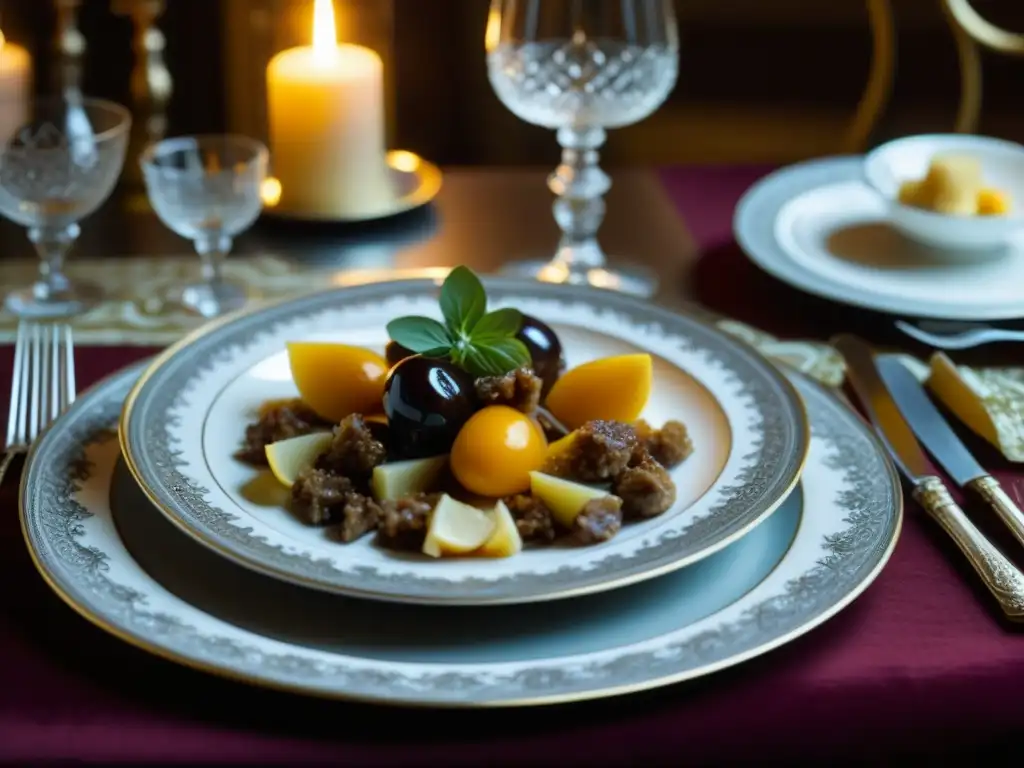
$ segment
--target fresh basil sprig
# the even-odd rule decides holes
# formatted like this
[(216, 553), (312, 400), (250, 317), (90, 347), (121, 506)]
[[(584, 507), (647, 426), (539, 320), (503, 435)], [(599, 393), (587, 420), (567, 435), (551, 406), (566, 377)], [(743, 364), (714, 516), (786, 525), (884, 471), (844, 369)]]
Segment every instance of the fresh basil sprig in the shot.
[(431, 357), (446, 357), (475, 376), (499, 376), (517, 368), (532, 364), (528, 348), (516, 336), (522, 324), (522, 314), (514, 308), (503, 308), (488, 313), (486, 291), (477, 276), (468, 268), (461, 266), (451, 270), (442, 287), (439, 302), (444, 323), (424, 316), (408, 316), (397, 318), (388, 323), (387, 328), (390, 338), (412, 352)]

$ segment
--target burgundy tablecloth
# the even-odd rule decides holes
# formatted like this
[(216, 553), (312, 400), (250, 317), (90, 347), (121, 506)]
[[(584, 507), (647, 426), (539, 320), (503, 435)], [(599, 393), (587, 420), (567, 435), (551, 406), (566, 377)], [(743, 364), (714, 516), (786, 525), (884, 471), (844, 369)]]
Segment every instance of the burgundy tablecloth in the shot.
[[(83, 621), (49, 592), (30, 564), (16, 519), (16, 494), (9, 484), (0, 494), (0, 760), (16, 764), (49, 761), (183, 761), (300, 764), (325, 762), (350, 765), (647, 764), (781, 760), (837, 763), (844, 759), (894, 760), (909, 754), (982, 757), (980, 750), (1004, 741), (1013, 748), (1024, 717), (1024, 639), (996, 619), (985, 595), (945, 541), (911, 508), (900, 543), (888, 567), (866, 594), (829, 623), (787, 647), (735, 669), (702, 680), (647, 694), (579, 705), (508, 712), (406, 711), (312, 700), (250, 688), (183, 669), (126, 646)], [(666, 171), (664, 181), (705, 253), (696, 278), (701, 298), (714, 307), (778, 331), (807, 332), (792, 308), (803, 299), (761, 276), (742, 260), (729, 238), (732, 205), (761, 169)], [(78, 350), (79, 380), (84, 384), (148, 352), (140, 349)], [(879, 329), (885, 322), (824, 308), (829, 323)], [(10, 381), (10, 351), (0, 352), (0, 382)]]

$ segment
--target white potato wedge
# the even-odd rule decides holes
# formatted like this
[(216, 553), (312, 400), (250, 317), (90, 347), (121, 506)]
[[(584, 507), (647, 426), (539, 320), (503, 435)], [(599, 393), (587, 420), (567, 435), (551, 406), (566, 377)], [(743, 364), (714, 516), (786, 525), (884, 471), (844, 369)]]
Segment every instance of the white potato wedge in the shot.
[(488, 514), (494, 520), (495, 528), (490, 537), (476, 553), (481, 557), (502, 558), (513, 556), (521, 551), (523, 547), (523, 542), (513, 517), (505, 504), (499, 500), (492, 511)]
[(443, 495), (432, 513), (427, 535), (422, 548), (423, 553), (433, 557), (465, 555), (478, 549), (488, 541), (496, 527), (495, 521), (486, 512), (458, 501), (445, 494)]
[(610, 495), (607, 490), (585, 485), (535, 471), (530, 473), (532, 494), (547, 506), (558, 523), (565, 528), (571, 528), (577, 517), (589, 501)]
[(448, 461), (447, 454), (434, 457), (401, 461), (379, 465), (374, 468), (371, 482), (373, 497), (379, 501), (388, 500), (395, 500), (411, 495), (432, 490)]
[(331, 432), (319, 432), (275, 442), (265, 446), (265, 452), (271, 471), (277, 480), (290, 489), (300, 473), (311, 466), (321, 454), (330, 446), (333, 435)]

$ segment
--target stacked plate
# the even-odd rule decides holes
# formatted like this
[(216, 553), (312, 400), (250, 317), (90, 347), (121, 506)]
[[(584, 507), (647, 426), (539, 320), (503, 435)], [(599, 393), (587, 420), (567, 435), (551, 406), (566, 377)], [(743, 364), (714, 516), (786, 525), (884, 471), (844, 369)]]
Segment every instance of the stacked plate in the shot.
[(674, 418), (688, 425), (695, 452), (671, 472), (678, 491), (675, 506), (656, 518), (625, 525), (616, 537), (598, 545), (528, 547), (514, 557), (438, 559), (380, 548), (370, 536), (346, 545), (291, 516), (272, 477), (233, 458), (257, 407), (268, 400), (295, 395), (285, 344), (297, 340), (332, 340), (384, 350), (387, 322), (399, 315), (437, 315), (438, 281), (408, 280), (337, 289), (225, 318), (192, 335), (151, 363), (116, 373), (82, 396), (34, 447), (23, 481), (22, 512), (26, 538), (38, 568), (57, 593), (81, 614), (121, 639), (177, 662), (246, 681), (305, 693), (391, 703), (460, 706), (532, 704), (590, 698), (649, 688), (709, 673), (780, 646), (828, 619), (865, 589), (889, 558), (901, 524), (900, 484), (872, 434), (833, 394), (795, 373), (783, 372), (752, 349), (697, 321), (609, 292), (504, 279), (484, 280), (491, 305), (515, 307), (550, 324), (560, 337), (569, 367), (600, 357), (645, 351), (654, 358), (653, 390), (642, 416), (655, 425)]
[[(983, 136), (925, 135), (902, 138), (881, 146), (865, 156), (849, 156), (818, 159), (789, 166), (764, 177), (747, 191), (735, 210), (734, 227), (737, 240), (749, 257), (767, 273), (804, 291), (839, 303), (905, 316), (965, 321), (1024, 318), (1024, 294), (1018, 289), (1024, 277), (1024, 217), (1018, 204), (1024, 192), (1024, 146)], [(1004, 216), (946, 215), (907, 206), (898, 201), (899, 182), (925, 178), (932, 158), (945, 154), (964, 155), (979, 162), (986, 183), (1006, 193), (1017, 207)]]

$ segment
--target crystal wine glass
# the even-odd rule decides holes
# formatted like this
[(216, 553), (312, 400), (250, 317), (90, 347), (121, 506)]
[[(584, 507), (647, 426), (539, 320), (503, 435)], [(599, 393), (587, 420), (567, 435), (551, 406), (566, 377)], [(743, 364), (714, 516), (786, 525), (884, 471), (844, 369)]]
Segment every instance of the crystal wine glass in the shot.
[(79, 222), (100, 207), (114, 189), (124, 163), (131, 123), (130, 111), (117, 104), (72, 93), (41, 99), (29, 104), (27, 121), (3, 126), (0, 143), (0, 214), (28, 229), (28, 235), (40, 258), (39, 277), (33, 285), (7, 294), (5, 305), (14, 315), (44, 319), (70, 316), (88, 309), (101, 298), (101, 290), (93, 284), (71, 281), (63, 272), (64, 259), (80, 233)]
[(651, 273), (636, 267), (610, 268), (596, 236), (606, 210), (603, 198), (612, 181), (598, 165), (598, 151), (606, 139), (606, 129), (630, 125), (647, 117), (665, 100), (675, 84), (678, 71), (678, 40), (672, 0), (492, 0), (485, 37), (490, 82), (499, 98), (510, 111), (527, 122), (556, 130), (563, 160), (548, 180), (548, 186), (557, 196), (553, 214), (563, 234), (554, 259), (547, 262), (515, 262), (504, 271), (554, 282), (584, 283), (644, 295), (653, 293), (657, 285)]
[(262, 210), (261, 186), (266, 178), (269, 154), (264, 144), (251, 138), (229, 135), (210, 135), (167, 139), (152, 145), (143, 152), (140, 161), (149, 199), (157, 215), (166, 226), (181, 236), (192, 240), (202, 263), (203, 282), (182, 287), (179, 298), (183, 305), (206, 317), (212, 317), (241, 307), (246, 301), (246, 287), (223, 278), (223, 263), (232, 248), (234, 238), (252, 225)]

